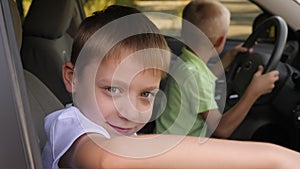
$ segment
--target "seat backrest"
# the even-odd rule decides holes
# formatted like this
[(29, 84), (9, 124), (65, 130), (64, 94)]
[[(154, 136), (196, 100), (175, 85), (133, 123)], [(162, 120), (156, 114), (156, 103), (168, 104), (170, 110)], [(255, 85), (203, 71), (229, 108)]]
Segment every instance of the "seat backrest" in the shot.
[(180, 56), (182, 52), (182, 49), (185, 45), (181, 37), (177, 37), (165, 36), (165, 38), (167, 42), (170, 49), (174, 56)]
[(46, 139), (46, 135), (44, 129), (44, 118), (50, 113), (63, 108), (62, 104), (56, 97), (39, 79), (29, 72), (25, 70), (24, 71), (24, 76), (26, 84), (28, 97), (31, 111), (32, 119), (33, 119), (35, 128), (38, 135), (38, 140), (40, 148), (42, 149), (45, 143)]
[[(46, 135), (44, 131), (44, 120), (45, 116), (52, 112), (63, 108), (62, 104), (57, 98), (40, 80), (31, 73), (25, 70), (24, 71), (24, 76), (29, 103), (31, 112), (32, 119), (34, 123), (34, 128), (36, 129), (37, 137), (34, 139), (38, 139), (40, 149), (42, 149), (45, 143), (46, 139)], [(14, 30), (18, 44), (19, 49), (21, 48), (22, 38), (22, 26), (20, 16), (16, 4), (13, 0), (9, 0), (10, 6), (12, 13)]]
[[(178, 58), (181, 54), (182, 52), (182, 48), (183, 48), (185, 44), (184, 43), (180, 37), (177, 37), (165, 36), (166, 41), (172, 53), (171, 58), (171, 65), (176, 62)], [(152, 134), (156, 132), (154, 131), (156, 126), (155, 121), (155, 119), (152, 121), (147, 123), (138, 133), (141, 134)], [(153, 111), (153, 115), (161, 114), (160, 113), (158, 108), (159, 108), (161, 101), (161, 100), (163, 97), (162, 93), (159, 92), (155, 99), (154, 104)], [(159, 87), (161, 91), (164, 91), (167, 81), (168, 78), (173, 78), (169, 75), (167, 75), (167, 77), (161, 80), (160, 85), (160, 87)], [(152, 118), (157, 118), (158, 117), (154, 117)]]
[(24, 68), (32, 73), (40, 79), (58, 98), (63, 104), (70, 103), (71, 101), (71, 97), (64, 87), (61, 70), (63, 63), (70, 60), (70, 58), (74, 32), (77, 28), (82, 20), (76, 0), (34, 0), (31, 5), (23, 24), (23, 39), (21, 51), (21, 55)]

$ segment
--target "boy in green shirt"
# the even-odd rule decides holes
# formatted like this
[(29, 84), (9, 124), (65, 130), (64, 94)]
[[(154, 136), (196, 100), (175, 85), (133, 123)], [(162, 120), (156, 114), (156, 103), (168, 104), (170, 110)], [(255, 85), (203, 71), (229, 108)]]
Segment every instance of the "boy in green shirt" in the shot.
[[(197, 1), (191, 1), (185, 8), (183, 12), (182, 33), (182, 37), (187, 46), (183, 48), (180, 58), (184, 63), (183, 66), (172, 66), (170, 73), (176, 75), (176, 72), (181, 72), (181, 80), (169, 78), (166, 84), (165, 91), (167, 102), (163, 113), (156, 121), (156, 132), (160, 133), (200, 136), (207, 136), (207, 129), (214, 131), (213, 136), (221, 138), (228, 138), (243, 120), (256, 100), (262, 95), (272, 91), (274, 84), (278, 79), (279, 71), (273, 71), (262, 75), (263, 67), (259, 66), (257, 71), (254, 75), (245, 93), (237, 104), (222, 115), (219, 110), (214, 98), (215, 90), (215, 83), (216, 77), (206, 65), (208, 60), (214, 56), (213, 48), (218, 55), (223, 50), (226, 39), (226, 35), (230, 24), (230, 11), (218, 1), (199, 0)], [(239, 45), (226, 54), (221, 60), (222, 64), (225, 69), (229, 66), (235, 55), (239, 52), (245, 52), (248, 50)], [(191, 23), (202, 31), (207, 37), (211, 44), (211, 47), (205, 46), (201, 40), (198, 40), (197, 35), (193, 30), (194, 28), (189, 25)], [(218, 76), (220, 73), (220, 69), (213, 72)]]

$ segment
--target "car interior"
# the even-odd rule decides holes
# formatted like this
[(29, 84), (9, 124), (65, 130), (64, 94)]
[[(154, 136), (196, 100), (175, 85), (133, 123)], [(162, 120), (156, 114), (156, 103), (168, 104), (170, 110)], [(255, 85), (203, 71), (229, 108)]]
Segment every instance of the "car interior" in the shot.
[(22, 62), (25, 69), (31, 72), (41, 80), (58, 98), (63, 104), (71, 102), (71, 96), (65, 89), (62, 79), (61, 70), (61, 65), (70, 59), (72, 43), (75, 32), (83, 18), (80, 13), (76, 1), (47, 0), (47, 1), (33, 1), (30, 7), (27, 15), (23, 23), (23, 36), (21, 52)]
[[(62, 103), (44, 83), (35, 75), (29, 71), (25, 69), (24, 70), (24, 77), (26, 84), (26, 88), (28, 96), (28, 99), (30, 106), (32, 118), (34, 125), (34, 127), (37, 131), (37, 137), (36, 138), (40, 148), (41, 148), (41, 150), (44, 145), (46, 137), (44, 131), (44, 127), (43, 120), (46, 115), (53, 111), (60, 109), (64, 107)], [(22, 32), (22, 26), (21, 20), (19, 16), (16, 4), (12, 1), (10, 1), (10, 3), (12, 11), (14, 27), (14, 31), (17, 32)], [(22, 35), (18, 33), (16, 37), (16, 38), (19, 43), (17, 44), (21, 45), (23, 40)], [(22, 47), (18, 45), (19, 49)], [(24, 56), (26, 55), (21, 55)]]
[[(9, 0), (7, 4), (11, 13), (11, 20), (15, 38), (15, 42), (18, 48), (20, 59), (23, 69), (18, 71), (23, 72), (24, 77), (18, 77), (20, 86), (26, 86), (24, 93), (21, 93), (24, 107), (23, 110), (25, 115), (23, 122), (27, 128), (20, 132), (24, 142), (22, 147), (27, 147), (23, 153), (27, 154), (25, 158), (29, 161), (26, 165), (32, 168), (41, 168), (41, 151), (45, 142), (45, 137), (43, 120), (46, 115), (56, 110), (63, 108), (65, 104), (72, 102), (71, 95), (65, 90), (61, 75), (61, 65), (66, 61), (68, 61), (71, 54), (71, 47), (76, 29), (85, 16), (82, 10), (82, 5), (80, 0), (76, 1), (48, 0), (34, 0), (29, 9), (28, 14), (22, 22), (19, 12), (18, 7), (14, 0)], [(258, 100), (245, 120), (233, 134), (230, 139), (253, 141), (261, 141), (275, 143), (295, 150), (300, 151), (300, 56), (299, 48), (300, 38), (300, 31), (294, 31), (288, 26), (286, 32), (287, 35), (286, 40), (281, 40), (283, 48), (279, 53), (280, 57), (274, 69), (280, 70), (280, 78), (274, 91)], [(250, 55), (251, 61), (267, 65), (269, 60), (273, 57), (274, 44), (277, 37), (273, 34), (281, 35), (279, 28), (272, 26), (263, 30), (256, 39), (259, 43), (254, 48), (255, 52)], [(231, 71), (234, 76), (231, 80), (227, 92), (225, 109), (227, 109), (234, 105), (242, 94), (242, 87), (238, 86), (236, 81), (248, 81), (244, 79), (249, 76), (249, 60), (241, 59), (237, 61), (236, 69)], [(180, 55), (181, 49), (184, 44), (176, 38), (166, 36), (166, 39), (172, 51), (176, 56)], [(269, 18), (274, 15), (265, 10), (262, 14), (256, 17), (253, 23), (253, 32)], [(243, 41), (237, 40), (228, 40), (224, 49), (220, 56), (236, 45)], [(138, 133), (153, 133), (154, 122), (150, 122)]]

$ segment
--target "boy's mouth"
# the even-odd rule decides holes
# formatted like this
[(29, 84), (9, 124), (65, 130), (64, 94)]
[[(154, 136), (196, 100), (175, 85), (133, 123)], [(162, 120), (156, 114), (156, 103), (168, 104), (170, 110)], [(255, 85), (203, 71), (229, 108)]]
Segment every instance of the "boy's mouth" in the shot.
[(134, 128), (125, 128), (116, 126), (109, 123), (107, 124), (110, 126), (119, 133), (126, 134), (130, 133), (133, 129)]

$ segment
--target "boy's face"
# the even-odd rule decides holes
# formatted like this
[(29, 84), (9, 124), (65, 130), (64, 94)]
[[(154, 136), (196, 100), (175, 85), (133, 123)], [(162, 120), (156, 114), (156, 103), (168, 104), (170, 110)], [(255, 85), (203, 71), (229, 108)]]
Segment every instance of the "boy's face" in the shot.
[(104, 127), (112, 134), (131, 135), (143, 127), (146, 122), (150, 119), (152, 112), (154, 98), (158, 89), (161, 78), (158, 74), (154, 75), (153, 70), (143, 70), (144, 66), (140, 63), (128, 52), (123, 52), (120, 61), (116, 61), (112, 59), (108, 59), (100, 64), (96, 75), (95, 86), (95, 95), (98, 108), (104, 119), (103, 127)]

